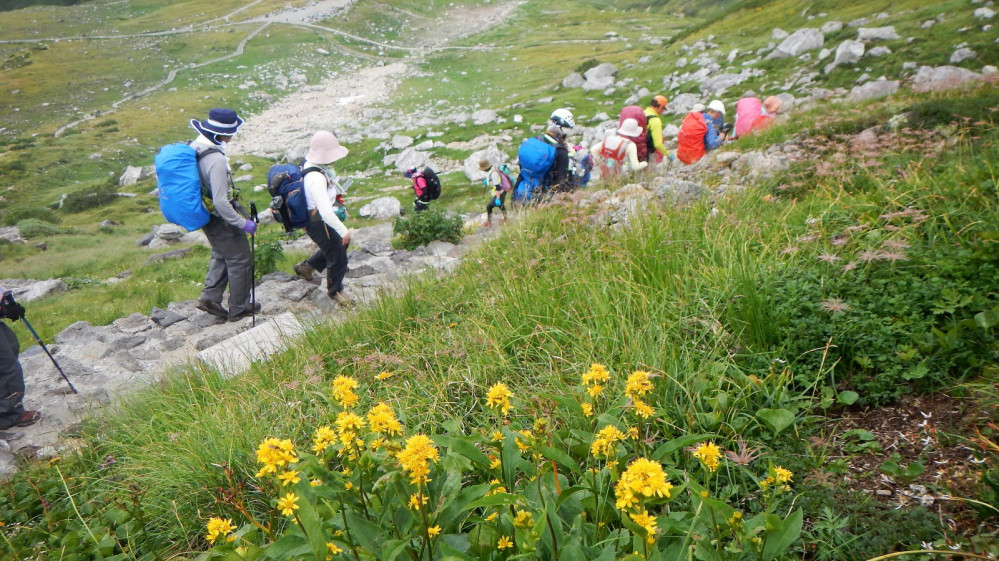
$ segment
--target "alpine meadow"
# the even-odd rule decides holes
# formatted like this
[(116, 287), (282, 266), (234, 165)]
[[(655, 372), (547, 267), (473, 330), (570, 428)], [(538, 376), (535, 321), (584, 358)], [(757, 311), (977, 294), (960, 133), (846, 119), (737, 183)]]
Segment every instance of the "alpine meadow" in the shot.
[[(0, 315), (0, 403), (0, 461), (0, 558), (14, 560), (425, 561), (842, 561), (999, 559), (999, 34), (992, 0), (452, 0), (21, 0), (0, 3)], [(161, 156), (169, 145), (191, 156), (197, 225), (165, 218), (172, 197)], [(222, 208), (201, 162), (228, 160), (228, 199)], [(237, 250), (245, 240), (249, 296), (238, 303)], [(222, 220), (234, 232), (224, 246), (212, 228)], [(229, 283), (228, 301), (205, 297)]]

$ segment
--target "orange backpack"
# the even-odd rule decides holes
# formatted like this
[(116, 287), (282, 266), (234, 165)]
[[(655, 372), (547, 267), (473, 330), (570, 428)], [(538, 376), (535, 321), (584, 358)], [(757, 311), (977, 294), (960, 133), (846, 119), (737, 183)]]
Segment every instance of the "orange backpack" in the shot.
[(679, 160), (686, 164), (691, 164), (700, 160), (705, 154), (704, 138), (707, 131), (707, 126), (702, 113), (698, 112), (690, 112), (685, 118), (681, 126), (678, 136), (678, 146), (676, 155)]

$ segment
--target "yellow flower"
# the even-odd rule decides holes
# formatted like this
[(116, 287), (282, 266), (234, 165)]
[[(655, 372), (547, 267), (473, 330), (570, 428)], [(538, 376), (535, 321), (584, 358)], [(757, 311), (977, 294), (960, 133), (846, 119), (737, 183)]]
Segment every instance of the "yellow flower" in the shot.
[(595, 398), (599, 397), (604, 392), (604, 386), (597, 384), (599, 385), (594, 385), (587, 388), (587, 392), (591, 398)]
[(534, 522), (532, 514), (530, 512), (522, 510), (518, 510), (515, 515), (514, 524), (517, 527), (521, 527), (525, 528), (533, 526)]
[(582, 403), (581, 405), (584, 416), (589, 417), (593, 416), (593, 406), (589, 403)]
[(353, 378), (341, 375), (336, 377), (332, 382), (332, 397), (336, 400), (345, 408), (349, 408), (356, 404), (359, 399), (357, 395), (353, 392), (358, 386), (358, 382)]
[(288, 493), (278, 501), (277, 508), (284, 516), (294, 516), (294, 511), (300, 508), (297, 502), (299, 497), (293, 493)]
[(401, 434), (403, 427), (401, 423), (397, 420), (392, 409), (387, 403), (380, 402), (370, 410), (367, 416), (371, 431), (380, 434)]
[(499, 469), (501, 466), (501, 460), (496, 456), (492, 454), (489, 454), (490, 464), (490, 469)]
[(654, 543), (655, 539), (654, 536), (657, 529), (657, 521), (655, 517), (649, 515), (648, 511), (643, 509), (641, 512), (631, 515), (631, 519), (645, 530), (647, 534), (647, 543)]
[(784, 468), (780, 466), (775, 466), (774, 471), (777, 482), (784, 483), (788, 483), (792, 482), (793, 473), (791, 471)]
[(207, 532), (206, 538), (209, 543), (214, 543), (216, 539), (222, 536), (225, 536), (237, 528), (232, 523), (232, 519), (224, 519), (212, 516), (206, 524)]
[(310, 486), (314, 487), (321, 486), (323, 482), (319, 479), (314, 479), (310, 480)]
[(377, 380), (384, 380), (389, 378), (394, 375), (392, 374), (394, 373), (390, 372), (384, 371), (386, 372), (382, 372), (375, 376), (376, 381)]
[(610, 457), (614, 455), (615, 449), (614, 443), (625, 439), (625, 435), (612, 425), (607, 425), (595, 435), (591, 448), (592, 455), (599, 456)]
[(506, 384), (501, 382), (495, 384), (488, 390), (486, 402), (487, 406), (491, 408), (499, 408), (504, 416), (508, 414), (512, 407), (510, 403), (510, 399), (513, 395)]
[(503, 434), (499, 431), (494, 431), (491, 436), (491, 440), (494, 442), (502, 442), (504, 438)]
[(761, 489), (765, 490), (771, 485), (775, 482), (775, 481), (774, 477), (770, 476), (767, 477), (767, 478), (760, 482)]
[(669, 498), (673, 485), (666, 480), (666, 476), (661, 466), (658, 462), (644, 458), (638, 458), (631, 463), (622, 475), (615, 486), (616, 507), (620, 509), (627, 509), (638, 505), (642, 498), (664, 497)]
[(348, 491), (353, 489), (353, 483), (348, 481), (349, 482), (345, 482), (345, 489), (348, 490)]
[(410, 498), (408, 505), (407, 505), (409, 509), (415, 510), (419, 509), (421, 505), (424, 505), (428, 503), (428, 496), (422, 496), (418, 493), (414, 493)]
[(513, 542), (510, 537), (506, 536), (500, 536), (502, 537), (498, 540), (497, 547), (498, 550), (502, 550), (513, 547)]
[(592, 363), (588, 371), (582, 375), (582, 381), (584, 385), (591, 385), (599, 383), (606, 383), (609, 379), (609, 374), (604, 365), (596, 363)]
[(331, 561), (333, 555), (340, 553), (343, 551), (342, 549), (332, 542), (327, 542), (326, 545), (328, 553), (326, 557), (327, 561)]
[(289, 470), (278, 475), (277, 477), (282, 483), (285, 486), (293, 484), (297, 484), (300, 480), (298, 476), (299, 471)]
[(634, 371), (628, 378), (626, 382), (625, 393), (633, 400), (650, 392), (652, 388), (651, 379), (651, 374), (646, 371)]
[(699, 445), (694, 451), (693, 456), (699, 460), (709, 472), (713, 472), (717, 470), (719, 466), (719, 461), (721, 454), (720, 449), (712, 442)]
[(263, 466), (257, 474), (257, 478), (267, 474), (276, 473), (278, 468), (288, 464), (295, 463), (299, 461), (294, 452), (293, 445), (289, 439), (282, 440), (275, 438), (268, 438), (257, 448), (257, 459)]
[[(364, 427), (365, 423), (364, 419), (355, 413), (344, 411), (338, 414), (335, 422), (337, 429), (342, 435), (348, 433), (356, 434), (360, 429)], [(354, 440), (352, 438), (348, 440)]]
[(484, 519), (488, 522), (492, 522), (496, 520), (497, 519), (499, 515), (497, 512), (493, 512), (493, 513), (489, 515)]
[(632, 439), (638, 439), (639, 437), (639, 431), (637, 427), (629, 427), (628, 430), (628, 437)]
[(429, 468), (428, 461), (438, 461), (439, 457), (438, 451), (429, 437), (421, 434), (417, 434), (406, 441), (405, 448), (398, 453), (397, 457), (403, 470), (409, 473), (413, 484), (424, 483), (428, 481)]
[(430, 537), (434, 537), (440, 534), (441, 532), (441, 528), (438, 524), (434, 526), (427, 529), (427, 532)]
[(490, 491), (485, 494), (488, 496), (500, 493), (507, 493), (507, 490), (505, 486), (503, 486), (501, 481), (497, 479), (494, 479), (489, 483), (494, 486)]
[(313, 436), (313, 445), (312, 450), (317, 454), (321, 453), (336, 441), (336, 435), (330, 426), (322, 426), (316, 430)]
[(637, 414), (643, 418), (648, 419), (654, 415), (654, 411), (648, 404), (643, 401), (638, 399), (633, 399), (633, 406)]

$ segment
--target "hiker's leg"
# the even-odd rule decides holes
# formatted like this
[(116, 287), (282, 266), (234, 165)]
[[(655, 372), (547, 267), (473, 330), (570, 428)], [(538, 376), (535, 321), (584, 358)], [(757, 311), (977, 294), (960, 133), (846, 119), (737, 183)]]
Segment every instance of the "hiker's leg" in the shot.
[(310, 256), (305, 262), (317, 272), (323, 272), (326, 268), (328, 264), (323, 252), (320, 248)]
[(0, 426), (10, 425), (18, 421), (24, 413), (22, 401), (24, 393), (23, 371), (18, 361), (19, 345), (16, 335), (6, 323), (0, 321)]
[(205, 277), (203, 289), (199, 298), (221, 304), (228, 281), (228, 272), (225, 261), (225, 253), (220, 249), (223, 244), (225, 222), (213, 215), (209, 221), (202, 229), (212, 249), (208, 270)]
[(306, 231), (309, 236), (319, 247), (327, 264), (327, 291), (331, 296), (343, 290), (343, 279), (347, 271), (347, 258), (346, 249), (343, 245), (342, 239), (333, 229), (328, 227), (324, 222), (313, 222), (306, 227)]
[(241, 229), (220, 221), (221, 226), (215, 236), (213, 247), (213, 254), (216, 250), (224, 256), (224, 266), (227, 272), (229, 288), (229, 297), (228, 302), (229, 316), (233, 317), (249, 310), (251, 305), (252, 271), (252, 252), (247, 234)]

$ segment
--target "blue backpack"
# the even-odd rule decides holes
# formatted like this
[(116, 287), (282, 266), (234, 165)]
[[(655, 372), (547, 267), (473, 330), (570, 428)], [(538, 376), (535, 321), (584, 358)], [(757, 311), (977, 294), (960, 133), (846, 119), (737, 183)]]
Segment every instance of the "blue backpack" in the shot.
[(303, 228), (309, 224), (310, 220), (308, 212), (303, 179), (304, 175), (312, 171), (322, 171), (317, 167), (310, 167), (303, 170), (299, 166), (292, 164), (275, 164), (268, 170), (268, 190), (272, 198), (270, 208), (276, 221), (284, 226), (286, 232), (290, 232), (297, 228)]
[(531, 199), (535, 191), (545, 186), (546, 178), (555, 161), (556, 153), (555, 147), (538, 137), (532, 137), (523, 141), (518, 150), (518, 156), (521, 172), (518, 178), (513, 197), (517, 201), (526, 201)]
[(161, 212), (167, 221), (181, 226), (190, 231), (204, 227), (211, 217), (203, 202), (204, 194), (197, 163), (208, 154), (222, 151), (216, 148), (209, 148), (199, 153), (187, 143), (174, 143), (163, 146), (154, 159), (154, 163), (158, 182), (158, 194)]

